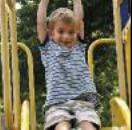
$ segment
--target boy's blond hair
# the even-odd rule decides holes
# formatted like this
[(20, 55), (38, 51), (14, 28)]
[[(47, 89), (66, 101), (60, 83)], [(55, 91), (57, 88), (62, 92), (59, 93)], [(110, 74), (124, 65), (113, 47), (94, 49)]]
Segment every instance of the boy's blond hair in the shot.
[(48, 21), (48, 25), (50, 29), (53, 29), (55, 25), (58, 21), (61, 21), (69, 24), (73, 24), (77, 25), (78, 21), (77, 23), (78, 20), (76, 16), (74, 14), (72, 10), (65, 8), (58, 8), (60, 9), (56, 9), (50, 16)]

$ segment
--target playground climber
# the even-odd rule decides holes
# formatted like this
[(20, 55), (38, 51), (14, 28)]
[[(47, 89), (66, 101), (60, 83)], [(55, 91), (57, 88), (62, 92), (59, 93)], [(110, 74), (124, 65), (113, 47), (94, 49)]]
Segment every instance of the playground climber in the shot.
[(45, 68), (46, 81), (47, 95), (45, 104), (46, 108), (45, 117), (45, 130), (70, 130), (75, 127), (81, 128), (79, 129), (84, 130), (99, 130), (101, 126), (100, 119), (94, 107), (100, 102), (100, 97), (96, 90), (95, 84), (92, 79), (85, 60), (85, 44), (82, 44), (79, 39), (84, 39), (83, 28), (83, 15), (82, 4), (81, 0), (73, 0), (73, 11), (67, 8), (59, 8), (52, 12), (50, 16), (49, 15), (48, 26), (46, 20), (47, 12), (47, 8), (49, 4), (50, 0), (41, 0), (38, 8), (37, 17), (37, 31), (38, 43), (39, 49), (41, 53), (41, 59), (43, 64)]

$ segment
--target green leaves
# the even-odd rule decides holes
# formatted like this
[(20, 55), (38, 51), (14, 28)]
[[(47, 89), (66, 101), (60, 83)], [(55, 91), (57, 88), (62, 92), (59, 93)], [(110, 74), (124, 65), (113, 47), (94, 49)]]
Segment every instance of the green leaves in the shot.
[(100, 93), (103, 98), (101, 100), (101, 105), (98, 111), (99, 111), (103, 126), (107, 126), (111, 124), (111, 115), (109, 102), (112, 97), (119, 94), (118, 80), (117, 71), (116, 66), (117, 68), (116, 57), (116, 52), (115, 45), (109, 45), (101, 47), (100, 47), (96, 49), (95, 54), (95, 81), (98, 92)]

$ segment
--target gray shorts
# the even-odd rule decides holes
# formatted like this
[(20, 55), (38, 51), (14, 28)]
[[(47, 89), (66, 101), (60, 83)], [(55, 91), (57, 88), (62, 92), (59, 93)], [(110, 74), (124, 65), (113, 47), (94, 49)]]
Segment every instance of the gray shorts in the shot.
[(96, 111), (95, 110), (94, 105), (91, 103), (83, 101), (77, 100), (71, 100), (67, 101), (67, 102), (63, 104), (59, 104), (55, 106), (50, 107), (48, 110), (47, 112), (46, 110), (45, 117), (45, 128), (44, 128), (45, 130), (48, 129), (53, 126), (60, 122), (65, 121), (72, 121), (76, 123), (74, 123), (77, 127), (78, 123), (79, 123), (83, 121), (87, 121), (92, 123), (100, 127), (101, 127), (101, 122), (99, 117)]

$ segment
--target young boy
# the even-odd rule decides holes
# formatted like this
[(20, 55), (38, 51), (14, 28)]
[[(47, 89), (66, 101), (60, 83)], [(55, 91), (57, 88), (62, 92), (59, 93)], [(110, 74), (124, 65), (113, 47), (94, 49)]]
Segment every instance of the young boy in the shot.
[(45, 106), (48, 108), (45, 115), (45, 130), (71, 130), (75, 125), (82, 130), (95, 130), (100, 128), (101, 124), (100, 119), (95, 110), (95, 106), (99, 101), (99, 97), (96, 91), (96, 89), (90, 74), (87, 67), (85, 60), (85, 46), (78, 41), (78, 37), (83, 38), (83, 21), (82, 23), (83, 14), (81, 0), (74, 0), (73, 2), (74, 8), (74, 12), (69, 9), (65, 8), (60, 8), (56, 10), (50, 15), (48, 23), (48, 29), (46, 23), (46, 13), (48, 5), (50, 0), (41, 0), (38, 10), (37, 19), (37, 28), (39, 47), (41, 54), (41, 59), (45, 67), (45, 68), (47, 95)]

